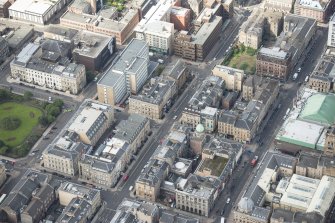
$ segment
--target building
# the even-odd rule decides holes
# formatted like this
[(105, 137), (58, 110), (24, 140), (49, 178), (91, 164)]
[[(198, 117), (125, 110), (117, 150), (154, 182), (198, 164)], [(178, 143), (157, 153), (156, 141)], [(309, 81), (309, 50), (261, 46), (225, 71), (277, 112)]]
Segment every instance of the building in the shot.
[[(94, 33), (103, 34), (111, 37), (115, 37), (116, 44), (120, 45), (124, 44), (128, 37), (132, 34), (133, 30), (138, 23), (140, 19), (140, 13), (138, 9), (133, 8), (129, 8), (119, 13), (115, 7), (104, 7), (96, 13), (93, 12), (92, 7), (86, 4), (81, 4), (82, 0), (76, 0), (69, 6), (69, 10), (62, 15), (60, 19), (60, 25), (70, 28), (78, 30), (86, 30)], [(92, 13), (89, 12), (87, 7), (91, 8)], [(71, 7), (76, 8), (76, 10), (71, 10)], [(73, 5), (79, 5), (79, 7), (75, 6)]]
[(5, 18), (9, 17), (9, 12), (8, 10), (11, 5), (11, 2), (8, 0), (1, 0), (0, 3), (0, 18)]
[(328, 155), (333, 157), (335, 154), (335, 126), (333, 125), (334, 126), (330, 126), (326, 131), (324, 150), (324, 154)]
[(160, 188), (161, 184), (166, 177), (169, 171), (169, 165), (167, 162), (155, 159), (150, 159), (146, 165), (146, 166), (143, 171), (138, 178), (135, 184), (135, 187), (136, 195), (140, 198), (154, 202), (157, 198), (160, 192)]
[(277, 11), (282, 12), (286, 14), (290, 13), (293, 9), (294, 5), (293, 6), (294, 1), (292, 0), (265, 0), (263, 7), (268, 10), (275, 11)]
[(137, 94), (145, 83), (149, 77), (148, 69), (149, 57), (149, 48), (145, 41), (137, 39), (133, 39), (128, 45), (122, 52), (121, 54), (112, 65), (105, 73), (102, 78), (98, 81), (97, 86), (98, 97), (99, 101), (108, 104), (113, 105), (121, 103), (131, 94)]
[(82, 185), (69, 182), (63, 182), (60, 186), (57, 191), (59, 197), (59, 201), (62, 206), (65, 206), (65, 208), (58, 218), (56, 222), (63, 222), (65, 221), (70, 222), (75, 221), (83, 223), (89, 222), (88, 220), (92, 218), (100, 206), (102, 201), (101, 200), (101, 196), (99, 190), (87, 187)]
[(225, 188), (225, 184), (230, 178), (233, 170), (234, 170), (242, 155), (244, 146), (240, 143), (230, 140), (219, 137), (211, 137), (203, 146), (201, 154), (201, 160), (194, 173), (195, 174), (204, 177), (208, 177), (215, 178), (222, 181), (222, 188)]
[(217, 197), (220, 192), (220, 181), (209, 177), (207, 178), (202, 177), (191, 174), (187, 179), (182, 179), (178, 184), (176, 190), (176, 208), (189, 212), (208, 217), (210, 212), (213, 207)]
[(137, 152), (143, 144), (147, 137), (150, 133), (151, 132), (150, 127), (150, 123), (149, 119), (141, 115), (135, 114), (131, 114), (127, 120), (122, 120), (115, 128), (115, 133), (114, 138), (125, 142), (129, 144), (130, 148), (130, 152), (133, 154), (137, 153)]
[(175, 24), (174, 25), (174, 28), (179, 31), (182, 30), (188, 30), (190, 26), (191, 22), (191, 11), (190, 9), (174, 6), (173, 6), (171, 10), (170, 19), (171, 23)]
[(54, 202), (56, 200), (56, 196), (54, 187), (50, 184), (51, 176), (48, 174), (39, 172), (39, 171), (28, 169), (14, 186), (10, 192), (0, 206), (2, 213), (5, 213), (5, 222), (14, 223), (22, 222), (23, 223), (31, 223), (38, 222), (45, 218), (47, 212), (49, 208)]
[(333, 177), (335, 176), (335, 162), (332, 156), (328, 156), (326, 155), (308, 152), (301, 152), (298, 157), (298, 161), (296, 167), (296, 174), (303, 176), (305, 176), (310, 178), (321, 179), (323, 175), (324, 176), (328, 176)]
[(257, 49), (259, 48), (262, 42), (263, 31), (264, 25), (264, 16), (260, 9), (256, 10), (253, 10), (252, 14), (249, 16), (248, 20), (244, 22), (240, 28), (238, 36), (239, 40), (239, 43), (244, 44), (245, 46)]
[(109, 141), (108, 140), (107, 145), (102, 144), (98, 148), (98, 150), (102, 149), (102, 152), (99, 154), (90, 155), (86, 154), (80, 159), (78, 163), (79, 167), (79, 178), (84, 181), (95, 184), (101, 185), (105, 187), (110, 187), (115, 186), (118, 181), (120, 177), (121, 172), (124, 171), (126, 166), (129, 162), (131, 158), (131, 154), (128, 143), (115, 139), (113, 139)]
[(95, 71), (96, 70), (100, 70), (107, 64), (115, 50), (115, 39), (112, 37), (90, 32), (89, 31), (81, 30), (73, 39), (74, 49), (72, 53), (74, 61), (80, 64), (83, 64), (87, 70)]
[(242, 84), (244, 77), (244, 72), (243, 70), (235, 69), (233, 68), (220, 65), (217, 65), (213, 68), (212, 73), (212, 74), (219, 77), (224, 80), (225, 84), (225, 88), (228, 90), (237, 91), (242, 91)]
[(53, 25), (48, 25), (44, 30), (43, 34), (44, 38), (49, 39), (70, 43), (72, 46), (74, 43), (74, 39), (75, 37), (78, 33), (78, 31), (74, 29), (64, 28), (59, 26)]
[(330, 18), (328, 26), (328, 36), (327, 45), (330, 47), (335, 47), (335, 12), (331, 18)]
[(302, 150), (307, 150), (319, 153), (323, 151), (332, 154), (331, 150), (326, 149), (326, 137), (327, 129), (335, 123), (335, 116), (331, 108), (335, 106), (335, 95), (331, 94), (319, 93), (316, 91), (311, 89), (305, 88), (300, 94), (298, 98), (295, 102), (296, 105), (294, 109), (285, 116), (286, 120), (279, 131), (276, 137), (276, 147), (283, 151), (289, 152), (294, 154)]
[[(33, 84), (34, 85), (41, 86), (60, 91), (68, 92), (72, 94), (78, 94), (86, 84), (86, 73), (85, 66), (81, 64), (70, 63), (66, 55), (62, 54), (67, 51), (66, 45), (56, 41), (50, 40), (41, 45), (37, 45), (33, 43), (28, 43), (10, 64), (11, 70), (11, 77), (15, 79)], [(42, 47), (46, 45), (52, 45), (48, 50)], [(62, 51), (55, 51), (60, 50)]]
[(266, 34), (269, 36), (273, 36), (278, 37), (282, 31), (283, 29), (283, 13), (281, 12), (265, 11), (264, 13), (265, 19), (264, 26), (265, 30), (265, 34)]
[(219, 38), (222, 22), (222, 17), (212, 15), (209, 11), (208, 15), (205, 11), (199, 16), (197, 23), (200, 23), (200, 27), (193, 33), (189, 33), (185, 31), (176, 32), (173, 45), (174, 50), (174, 54), (183, 58), (195, 61), (203, 61)]
[(202, 125), (205, 131), (213, 132), (217, 126), (217, 115), (218, 111), (217, 108), (219, 107), (223, 93), (223, 80), (215, 76), (211, 76), (204, 80), (202, 84), (192, 97), (183, 111), (180, 120), (181, 124), (186, 124), (190, 126), (194, 129), (200, 124)]
[(182, 2), (182, 7), (186, 8), (191, 9), (193, 14), (191, 15), (194, 17), (198, 17), (201, 12), (203, 8), (203, 0), (187, 0)]
[(302, 54), (312, 39), (316, 31), (316, 21), (313, 19), (303, 17), (295, 15), (286, 15), (284, 19), (284, 26), (283, 31), (277, 39), (275, 45), (271, 48), (263, 47), (259, 50), (257, 54), (256, 65), (256, 74), (263, 76), (269, 76), (274, 77), (280, 79), (286, 79), (293, 69), (293, 65), (297, 63)]
[[(44, 168), (50, 171), (55, 171), (67, 175), (73, 176), (77, 174), (78, 170), (78, 162), (81, 156), (90, 152), (92, 147), (87, 144), (95, 145), (104, 132), (109, 128), (114, 119), (113, 110), (109, 105), (103, 104), (87, 99), (82, 104), (68, 123), (64, 127), (60, 133), (43, 153), (43, 160)], [(81, 143), (83, 142), (88, 144)]]
[(12, 19), (21, 20), (25, 21), (44, 25), (45, 24), (55, 15), (62, 10), (69, 1), (65, 0), (48, 1), (44, 0), (37, 0), (39, 1), (31, 0), (16, 0), (9, 8), (9, 17)]
[(0, 37), (0, 64), (7, 59), (8, 55), (9, 55), (9, 47), (7, 41), (2, 37)]
[[(271, 215), (272, 210), (271, 206), (264, 207), (265, 202), (271, 199), (275, 194), (271, 186), (275, 184), (278, 178), (275, 178), (276, 174), (282, 178), (291, 176), (294, 173), (296, 161), (295, 158), (284, 154), (278, 153), (267, 152), (264, 157), (260, 162), (261, 164), (255, 176), (248, 185), (245, 192), (242, 197), (238, 203), (236, 208), (232, 210), (233, 216), (236, 223), (240, 222), (253, 223), (265, 223), (269, 222)], [(278, 184), (277, 188), (280, 187)], [(274, 185), (273, 188), (276, 188)]]
[(136, 33), (136, 38), (143, 40), (148, 44), (150, 51), (151, 51), (163, 54), (172, 54), (172, 46), (174, 30), (174, 26), (173, 23), (170, 23), (170, 15), (172, 6), (174, 2), (172, 1), (167, 1), (161, 0), (148, 11), (144, 17), (138, 24), (133, 31)]
[(4, 25), (0, 25), (0, 35), (4, 37), (8, 44), (10, 52), (14, 52), (18, 50), (21, 50), (22, 47), (30, 41), (34, 34), (34, 28), (28, 25), (11, 23), (10, 25), (8, 24)]
[(260, 85), (261, 85), (262, 81), (263, 78), (259, 76), (255, 75), (248, 75), (244, 82), (243, 81), (242, 92), (242, 97), (244, 100), (249, 101), (254, 97), (257, 90)]
[(320, 59), (317, 65), (314, 69), (312, 73), (309, 77), (308, 83), (308, 87), (315, 90), (319, 92), (323, 92), (327, 93), (330, 92), (335, 92), (335, 87), (334, 83), (335, 79), (334, 64), (335, 66), (335, 58), (334, 51), (330, 49), (327, 49), (323, 56)]
[(138, 221), (142, 222), (153, 223), (158, 222), (160, 211), (159, 207), (155, 204), (150, 202), (144, 201), (138, 201), (130, 200), (125, 198), (118, 207), (116, 211), (116, 214), (110, 222), (113, 223), (121, 222)]
[(319, 22), (327, 23), (328, 19), (332, 12), (335, 2), (332, 0), (298, 0), (300, 1), (295, 1), (294, 10), (294, 14), (314, 19), (318, 21)]
[(68, 131), (75, 132), (83, 143), (88, 144), (94, 146), (107, 129), (109, 128), (114, 120), (114, 112), (111, 106), (100, 103), (97, 103), (90, 100), (86, 100), (80, 107), (77, 111), (73, 118), (69, 127), (68, 126)]
[(162, 73), (162, 74), (165, 78), (176, 82), (177, 88), (178, 93), (180, 93), (187, 79), (190, 75), (190, 71), (184, 61), (180, 59), (178, 59), (176, 63), (171, 65), (166, 66)]
[(273, 80), (269, 79), (264, 81), (258, 89), (253, 98), (242, 110), (236, 109), (232, 111), (222, 111), (218, 116), (218, 132), (223, 134), (230, 138), (240, 142), (250, 143), (253, 138), (257, 132), (260, 125), (270, 108), (274, 103), (278, 95), (279, 91), (279, 85), (278, 81)]
[(176, 213), (171, 211), (163, 210), (161, 214), (159, 219), (159, 223), (167, 223), (176, 222), (193, 223), (199, 223), (199, 219), (189, 216), (183, 215), (185, 214)]
[(323, 222), (324, 218), (320, 215), (319, 214), (314, 212), (312, 213), (308, 213), (298, 212), (294, 211), (294, 212), (288, 210), (280, 209), (274, 209), (271, 216), (270, 221), (270, 223), (274, 223), (291, 222), (301, 222), (310, 223), (319, 222)]
[(177, 87), (175, 81), (163, 79), (164, 78), (152, 78), (149, 83), (144, 86), (141, 92), (137, 95), (131, 96), (129, 99), (129, 113), (135, 113), (140, 114), (152, 119), (159, 119), (163, 118), (163, 113), (170, 108), (173, 99), (177, 92)]

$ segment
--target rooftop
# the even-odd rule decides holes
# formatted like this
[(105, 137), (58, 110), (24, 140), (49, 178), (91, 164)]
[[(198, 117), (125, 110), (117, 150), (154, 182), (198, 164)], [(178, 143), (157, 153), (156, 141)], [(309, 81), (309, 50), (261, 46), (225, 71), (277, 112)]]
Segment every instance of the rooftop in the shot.
[(203, 23), (203, 24), (196, 34), (192, 34), (193, 43), (195, 44), (202, 45), (207, 41), (215, 29), (222, 24), (222, 17), (218, 16), (213, 16), (211, 20), (208, 22)]
[(218, 156), (214, 156), (214, 158), (212, 159), (208, 158), (204, 159), (203, 160), (199, 165), (199, 169), (198, 170), (202, 172), (205, 171), (209, 171), (212, 173), (209, 175), (217, 176), (215, 177), (219, 177), (226, 166), (228, 159), (223, 157)]
[(25, 13), (29, 13), (42, 15), (46, 13), (60, 1), (60, 0), (55, 1), (53, 0), (18, 0), (14, 2), (14, 4), (9, 7), (9, 10), (12, 10), (18, 12)]
[(116, 138), (127, 142), (130, 144), (134, 141), (138, 134), (149, 121), (149, 119), (141, 115), (137, 114), (131, 114), (128, 118), (127, 120), (123, 120), (115, 127), (116, 131), (114, 138)]

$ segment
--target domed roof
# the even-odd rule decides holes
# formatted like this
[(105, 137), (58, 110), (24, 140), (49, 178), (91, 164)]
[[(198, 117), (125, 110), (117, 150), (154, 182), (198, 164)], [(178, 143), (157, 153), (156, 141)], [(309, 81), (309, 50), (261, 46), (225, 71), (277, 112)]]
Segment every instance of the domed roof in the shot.
[(246, 197), (243, 197), (238, 204), (239, 211), (246, 213), (250, 213), (253, 209), (254, 205), (254, 202), (250, 199)]
[(199, 133), (205, 132), (203, 131), (205, 130), (203, 125), (202, 124), (198, 124), (196, 127), (196, 131)]

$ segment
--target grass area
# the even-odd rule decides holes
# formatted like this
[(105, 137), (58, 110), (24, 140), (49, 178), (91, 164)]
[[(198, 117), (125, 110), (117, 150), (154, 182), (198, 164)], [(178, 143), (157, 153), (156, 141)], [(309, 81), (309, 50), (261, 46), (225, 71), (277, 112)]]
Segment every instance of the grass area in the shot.
[(104, 4), (108, 6), (111, 6), (116, 7), (119, 12), (121, 12), (125, 7), (125, 5), (126, 1), (124, 0), (104, 0)]
[(248, 47), (244, 47), (243, 45), (239, 46), (236, 46), (233, 51), (231, 55), (223, 62), (223, 65), (243, 70), (248, 74), (254, 74), (256, 70), (256, 50), (253, 49)]
[(214, 176), (220, 176), (220, 175), (224, 169), (228, 161), (229, 160), (223, 157), (216, 156), (212, 159), (205, 159), (202, 164), (199, 170), (202, 171), (205, 169), (209, 169), (213, 172), (211, 174)]
[(43, 113), (40, 109), (19, 103), (15, 102), (7, 102), (0, 104), (0, 120), (10, 116), (18, 118), (21, 122), (20, 126), (14, 130), (6, 130), (0, 129), (0, 138), (6, 145), (11, 147), (15, 147), (23, 143), (23, 142), (30, 134), (34, 128), (38, 125), (39, 121), (39, 117), (41, 117)]

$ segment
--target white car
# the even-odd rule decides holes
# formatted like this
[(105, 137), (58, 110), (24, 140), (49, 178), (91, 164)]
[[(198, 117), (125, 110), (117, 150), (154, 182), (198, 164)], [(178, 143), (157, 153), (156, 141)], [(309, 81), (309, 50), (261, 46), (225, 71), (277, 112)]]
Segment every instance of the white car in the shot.
[(133, 186), (130, 186), (129, 189), (129, 191), (132, 191), (133, 190)]
[(230, 202), (230, 198), (228, 198), (226, 202), (228, 205)]
[(176, 120), (177, 118), (177, 116), (175, 116), (174, 115), (173, 120)]
[(301, 72), (301, 67), (299, 67), (297, 71), (300, 72)]

